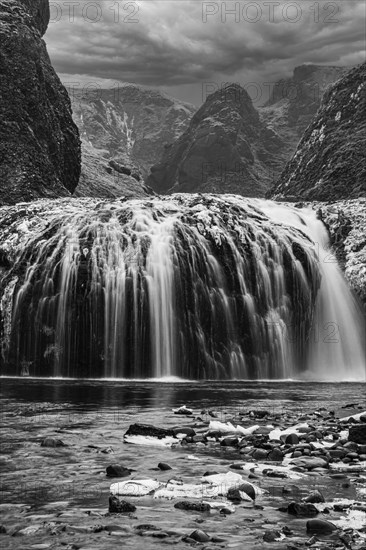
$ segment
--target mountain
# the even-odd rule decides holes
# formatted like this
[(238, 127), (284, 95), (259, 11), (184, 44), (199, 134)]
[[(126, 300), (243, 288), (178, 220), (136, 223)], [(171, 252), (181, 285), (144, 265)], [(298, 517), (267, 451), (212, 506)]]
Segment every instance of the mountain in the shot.
[[(194, 106), (181, 102), (153, 89), (147, 89), (131, 84), (127, 84), (114, 89), (86, 90), (82, 93), (75, 92), (71, 93), (74, 120), (79, 128), (85, 150), (92, 148), (94, 153), (99, 150), (99, 154), (107, 163), (111, 160), (115, 160), (122, 165), (131, 166), (141, 172), (142, 176), (146, 176), (154, 163), (160, 158), (165, 146), (175, 140), (186, 128), (195, 110)], [(88, 161), (85, 157), (84, 163)]]
[(82, 166), (80, 178), (74, 193), (74, 197), (92, 197), (108, 199), (119, 198), (122, 196), (130, 198), (142, 198), (148, 195), (154, 195), (154, 192), (145, 185), (141, 173), (138, 168), (130, 163), (128, 159), (121, 163), (111, 160), (105, 159), (99, 150), (94, 148), (83, 140), (82, 147)]
[(306, 128), (312, 121), (320, 105), (322, 97), (327, 87), (349, 72), (349, 67), (323, 66), (309, 64), (296, 67), (291, 78), (278, 80), (274, 85), (269, 99), (265, 105), (259, 109), (262, 120), (270, 127), (276, 130), (281, 137), (285, 141), (290, 154), (294, 151)]
[(352, 69), (342, 78), (328, 88), (324, 95), (319, 109), (311, 124), (307, 128), (291, 160), (289, 161), (279, 179), (269, 193), (270, 197), (277, 199), (287, 199), (291, 198), (322, 201), (359, 198), (366, 195), (366, 164), (365, 160), (366, 138), (366, 62)]
[(42, 38), (48, 26), (50, 15), (48, 0), (0, 0), (0, 98), (0, 179), (1, 183), (0, 196), (0, 204), (10, 204), (20, 201), (28, 201), (41, 197), (50, 197), (68, 196), (73, 192), (79, 180), (80, 168), (80, 143), (78, 130), (72, 119), (70, 101), (67, 93), (51, 65), (45, 44)]
[(284, 160), (284, 144), (278, 134), (263, 123), (247, 92), (237, 84), (229, 84), (208, 96), (206, 101), (192, 118), (186, 131), (173, 143), (167, 146), (159, 163), (152, 167), (146, 183), (159, 193), (182, 192), (221, 192), (236, 193), (248, 196), (263, 196), (271, 180), (281, 170)]

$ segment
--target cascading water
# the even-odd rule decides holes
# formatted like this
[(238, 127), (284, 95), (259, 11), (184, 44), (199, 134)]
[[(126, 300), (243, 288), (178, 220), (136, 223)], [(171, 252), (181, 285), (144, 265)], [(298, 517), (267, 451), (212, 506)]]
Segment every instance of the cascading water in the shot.
[[(288, 207), (260, 199), (250, 200), (235, 196), (191, 195), (175, 195), (162, 198), (110, 202), (90, 199), (66, 199), (59, 201), (42, 201), (10, 208), (1, 213), (0, 259), (5, 258), (0, 290), (2, 373), (19, 374), (25, 364), (31, 375), (104, 378), (157, 378), (173, 376), (194, 379), (298, 378), (304, 376), (335, 379), (365, 379), (365, 357), (362, 343), (363, 317), (336, 264), (326, 262), (327, 232), (313, 210)], [(335, 328), (338, 332), (337, 342), (332, 334)]]

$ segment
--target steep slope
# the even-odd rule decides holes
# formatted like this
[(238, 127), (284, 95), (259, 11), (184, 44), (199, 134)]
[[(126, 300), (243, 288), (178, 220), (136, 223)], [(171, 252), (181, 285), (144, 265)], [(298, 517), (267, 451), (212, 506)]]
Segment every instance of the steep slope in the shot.
[(74, 197), (92, 197), (108, 199), (119, 198), (123, 196), (130, 198), (142, 198), (155, 193), (145, 185), (141, 174), (137, 168), (133, 166), (128, 162), (119, 163), (113, 160), (109, 161), (103, 157), (103, 151), (98, 150), (84, 142), (82, 144), (82, 168), (79, 183), (74, 193)]
[(28, 201), (41, 197), (51, 197), (66, 196), (73, 192), (78, 182), (80, 171), (80, 143), (78, 130), (72, 119), (70, 101), (67, 93), (51, 65), (43, 38), (50, 17), (48, 0), (0, 0), (0, 40), (1, 44), (0, 57), (0, 182), (0, 204), (9, 204), (24, 200)]
[(195, 110), (194, 106), (180, 102), (163, 94), (157, 90), (147, 89), (131, 84), (108, 90), (88, 91), (83, 93), (73, 92), (72, 97), (72, 103), (75, 121), (79, 128), (82, 139), (86, 146), (100, 151), (101, 157), (107, 160), (113, 159), (123, 164), (138, 166), (144, 176), (148, 174), (150, 168), (160, 157), (164, 149), (164, 145), (173, 141), (185, 130)]
[(319, 109), (313, 121), (306, 130), (293, 157), (288, 164), (275, 185), (268, 195), (274, 198), (291, 198), (311, 200), (330, 200), (349, 199), (366, 196), (366, 100), (366, 62), (350, 70), (345, 76), (330, 87), (324, 95)]
[(277, 133), (262, 123), (247, 92), (237, 84), (229, 84), (222, 89), (211, 94), (192, 119), (185, 133), (172, 144), (167, 146), (160, 162), (152, 167), (147, 183), (156, 191), (161, 193), (180, 192), (214, 192), (237, 193), (246, 196), (263, 196), (269, 183), (282, 167), (283, 143)]
[(348, 72), (349, 67), (321, 66), (308, 64), (296, 67), (291, 78), (278, 80), (273, 87), (270, 98), (264, 107), (259, 108), (260, 116), (265, 123), (276, 130), (293, 153), (306, 128), (310, 124), (320, 105), (322, 97), (328, 86), (332, 84)]

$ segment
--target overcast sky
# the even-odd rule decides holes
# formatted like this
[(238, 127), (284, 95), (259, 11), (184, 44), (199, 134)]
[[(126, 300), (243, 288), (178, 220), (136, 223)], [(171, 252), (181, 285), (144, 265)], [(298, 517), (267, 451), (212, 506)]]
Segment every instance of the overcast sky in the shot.
[(341, 0), (329, 1), (299, 0), (295, 2), (282, 0), (230, 1), (174, 0), (101, 0), (94, 2), (88, 0), (56, 1), (50, 0), (51, 22), (45, 37), (52, 62), (64, 83), (98, 83), (105, 87), (112, 87), (116, 81), (131, 82), (150, 87), (157, 87), (178, 98), (199, 105), (206, 91), (211, 91), (229, 81), (240, 83), (261, 103), (267, 94), (271, 83), (291, 74), (294, 67), (306, 63), (338, 65), (353, 65), (365, 61), (365, 0)]

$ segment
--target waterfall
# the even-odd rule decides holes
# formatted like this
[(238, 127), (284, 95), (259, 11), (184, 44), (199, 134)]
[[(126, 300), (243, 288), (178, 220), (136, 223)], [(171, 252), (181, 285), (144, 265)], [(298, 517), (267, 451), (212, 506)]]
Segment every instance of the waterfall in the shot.
[(232, 195), (174, 195), (150, 199), (103, 201), (83, 199), (42, 200), (0, 210), (0, 252), (10, 258), (0, 280), (1, 354), (2, 373), (19, 374), (25, 364), (31, 375), (98, 378), (161, 378), (174, 376), (193, 379), (265, 379), (302, 378), (333, 379), (365, 379), (365, 355), (362, 342), (364, 317), (335, 262), (327, 262), (329, 242), (325, 228), (312, 209), (300, 209), (258, 199), (247, 199)]

